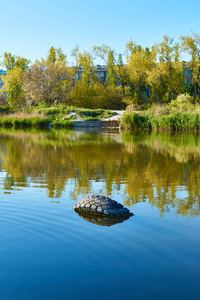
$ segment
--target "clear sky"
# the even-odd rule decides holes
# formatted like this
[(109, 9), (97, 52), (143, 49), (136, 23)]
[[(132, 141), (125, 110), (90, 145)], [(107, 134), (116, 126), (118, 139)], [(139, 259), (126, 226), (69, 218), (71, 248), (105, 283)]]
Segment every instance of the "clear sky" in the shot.
[(61, 47), (68, 56), (68, 61), (72, 60), (70, 54), (74, 46), (79, 45), (81, 50), (91, 51), (94, 45), (98, 45), (107, 44), (118, 53), (124, 53), (126, 43), (131, 39), (144, 47), (146, 46), (150, 47), (156, 42), (160, 42), (165, 34), (176, 39), (181, 35), (188, 35), (193, 31), (200, 34), (200, 20), (199, 16), (200, 8), (200, 0), (125, 0), (121, 1), (117, 0), (47, 0), (0, 0), (0, 56), (6, 51), (30, 59), (33, 63), (35, 60), (46, 56), (51, 46), (57, 47)]

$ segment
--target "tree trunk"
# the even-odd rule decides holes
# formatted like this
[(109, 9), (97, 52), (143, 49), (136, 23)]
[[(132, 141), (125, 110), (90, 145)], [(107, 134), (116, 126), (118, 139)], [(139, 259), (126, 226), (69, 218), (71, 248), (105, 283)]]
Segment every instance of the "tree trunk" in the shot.
[(171, 99), (171, 91), (169, 92), (168, 103), (170, 103)]

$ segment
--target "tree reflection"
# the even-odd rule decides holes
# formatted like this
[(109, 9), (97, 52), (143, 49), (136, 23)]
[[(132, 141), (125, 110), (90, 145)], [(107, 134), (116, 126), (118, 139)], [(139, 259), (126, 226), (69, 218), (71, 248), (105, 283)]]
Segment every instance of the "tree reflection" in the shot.
[(65, 190), (67, 184), (73, 182), (75, 187), (70, 195), (72, 199), (76, 200), (78, 196), (91, 193), (93, 181), (98, 182), (102, 181), (105, 186), (106, 196), (111, 195), (113, 191), (125, 185), (124, 196), (124, 206), (130, 206), (140, 202), (148, 201), (152, 206), (156, 206), (162, 214), (174, 208), (177, 214), (192, 216), (198, 216), (200, 212), (199, 200), (200, 196), (198, 179), (200, 175), (200, 137), (192, 134), (185, 134), (175, 135), (167, 133), (139, 133), (106, 134), (88, 133), (64, 130), (60, 131), (28, 131), (0, 130), (0, 166), (2, 171), (6, 171), (6, 176), (3, 180), (3, 189), (7, 191), (31, 185), (35, 185), (46, 189), (49, 198), (59, 198)]

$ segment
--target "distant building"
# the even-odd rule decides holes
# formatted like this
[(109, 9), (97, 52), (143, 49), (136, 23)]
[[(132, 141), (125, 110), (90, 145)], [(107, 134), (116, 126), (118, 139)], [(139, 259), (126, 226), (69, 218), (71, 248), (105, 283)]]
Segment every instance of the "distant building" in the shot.
[(3, 82), (1, 78), (2, 75), (6, 75), (7, 73), (7, 72), (1, 69), (0, 70), (0, 89), (1, 89), (4, 83)]
[[(93, 70), (95, 75), (96, 75), (96, 79), (102, 82), (105, 82), (107, 77), (107, 66), (101, 65), (97, 65), (96, 67), (95, 65)], [(82, 76), (83, 69), (84, 68), (80, 67), (77, 72), (75, 79), (76, 80), (80, 80)]]
[(96, 75), (97, 77), (100, 81), (105, 82), (107, 77), (107, 66), (104, 65), (100, 66), (102, 65), (98, 65), (95, 67)]
[(185, 83), (189, 84), (188, 85), (192, 84), (192, 79), (191, 68), (188, 63), (184, 61), (184, 69)]

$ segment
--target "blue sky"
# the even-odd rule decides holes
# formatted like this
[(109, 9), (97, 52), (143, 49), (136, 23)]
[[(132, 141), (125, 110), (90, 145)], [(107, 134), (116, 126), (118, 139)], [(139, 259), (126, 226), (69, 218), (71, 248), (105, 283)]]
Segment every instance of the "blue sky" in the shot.
[(200, 21), (199, 17), (200, 7), (200, 0), (169, 0), (165, 1), (159, 0), (125, 0), (121, 1), (117, 0), (102, 0), (98, 1), (92, 0), (74, 0), (70, 1), (66, 0), (0, 0), (0, 56), (6, 51), (32, 60), (32, 62), (46, 56), (50, 46), (61, 47), (68, 56), (68, 61), (72, 60), (70, 54), (73, 47), (79, 45), (81, 50), (91, 51), (94, 45), (98, 45), (107, 44), (118, 53), (123, 53), (127, 42), (131, 39), (141, 45), (150, 47), (156, 42), (160, 42), (165, 34), (176, 39), (181, 35), (188, 35), (193, 31), (200, 34)]

